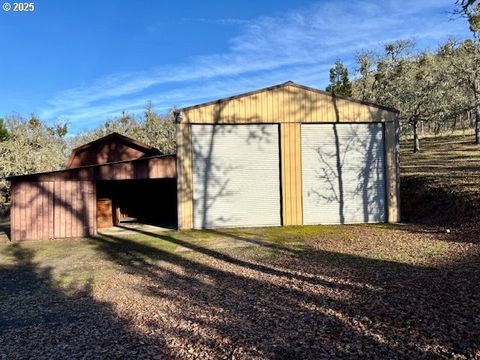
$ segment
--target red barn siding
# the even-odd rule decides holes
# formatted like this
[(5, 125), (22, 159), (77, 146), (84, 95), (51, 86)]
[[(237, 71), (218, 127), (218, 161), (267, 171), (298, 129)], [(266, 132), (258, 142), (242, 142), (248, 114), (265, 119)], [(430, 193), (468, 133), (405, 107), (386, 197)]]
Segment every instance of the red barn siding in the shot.
[(34, 240), (94, 235), (96, 230), (92, 220), (95, 216), (95, 184), (91, 181), (62, 181), (58, 182), (20, 182), (12, 184), (12, 191), (13, 195), (11, 212), (12, 224), (11, 232), (12, 240)]
[(11, 236), (13, 240), (35, 240), (57, 238), (90, 236), (96, 234), (96, 180), (118, 180), (176, 178), (175, 156), (164, 156), (141, 159), (133, 161), (109, 164), (15, 177), (12, 178)]

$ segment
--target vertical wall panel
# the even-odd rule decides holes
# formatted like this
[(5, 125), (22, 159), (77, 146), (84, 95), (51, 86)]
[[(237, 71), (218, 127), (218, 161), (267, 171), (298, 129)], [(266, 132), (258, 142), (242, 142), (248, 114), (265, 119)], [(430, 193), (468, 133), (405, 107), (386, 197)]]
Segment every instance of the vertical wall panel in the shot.
[(38, 184), (36, 187), (36, 201), (37, 207), (36, 205), (37, 215), (35, 220), (36, 224), (36, 232), (37, 230), (36, 238), (42, 238), (43, 236), (43, 204), (44, 190), (42, 185)]
[(283, 225), (302, 225), (302, 198), (301, 181), (299, 181), (299, 176), (301, 179), (301, 169), (299, 165), (301, 161), (300, 130), (300, 124), (289, 124), (285, 123), (281, 125), (281, 160), (282, 196)]
[(48, 185), (48, 219), (49, 225), (48, 238), (50, 239), (54, 238), (55, 225), (54, 208), (54, 182), (49, 182)]
[(53, 186), (52, 207), (52, 211), (54, 220), (53, 235), (52, 237), (55, 238), (60, 232), (60, 221), (59, 214), (56, 214), (54, 210), (55, 208), (56, 202), (58, 201), (59, 191), (60, 184), (57, 182), (53, 182)]
[(60, 182), (54, 182), (54, 200), (53, 207), (55, 231), (54, 234), (54, 238), (59, 237), (61, 232), (61, 226), (62, 222), (61, 215), (60, 213), (55, 211), (57, 207), (57, 202), (58, 204), (61, 200), (61, 189), (62, 183)]
[(58, 210), (60, 221), (60, 232), (58, 236), (58, 237), (63, 238), (66, 236), (66, 211), (65, 207), (66, 201), (66, 183), (64, 182), (59, 182), (60, 188), (59, 200), (55, 205), (55, 212), (57, 212)]
[(31, 214), (29, 219), (30, 227), (29, 225), (30, 229), (29, 239), (37, 239), (37, 218), (38, 214), (37, 203), (38, 198), (37, 195), (37, 189), (38, 191), (37, 184), (33, 183), (31, 184), (30, 185), (30, 191), (29, 200), (31, 208)]
[(26, 207), (25, 198), (26, 200), (25, 188), (24, 183), (20, 183), (19, 185), (20, 197), (19, 195), (20, 201), (20, 212), (19, 210), (20, 216), (20, 229), (21, 227), (20, 235), (22, 239), (26, 238)]
[(84, 236), (88, 235), (88, 201), (84, 201), (88, 196), (86, 190), (85, 181), (78, 182), (78, 194), (77, 198), (78, 206), (78, 211), (79, 217), (77, 228), (78, 236)]
[(39, 215), (38, 219), (39, 229), (39, 233), (38, 237), (42, 239), (46, 239), (47, 237), (46, 233), (48, 225), (48, 210), (46, 207), (47, 202), (48, 198), (47, 189), (46, 190), (47, 183), (39, 188), (40, 195), (39, 202)]
[(31, 220), (30, 222), (32, 212), (31, 199), (31, 192), (30, 188), (31, 188), (30, 184), (26, 183), (24, 186), (25, 198), (24, 196), (25, 216), (25, 238), (28, 239), (31, 237)]
[(39, 237), (39, 217), (40, 213), (39, 208), (40, 193), (38, 185), (38, 183), (32, 183), (31, 186), (31, 195), (32, 213), (30, 221), (31, 225), (31, 231), (30, 238), (33, 239), (38, 239)]
[(65, 237), (72, 237), (72, 223), (73, 218), (75, 215), (73, 212), (72, 186), (72, 182), (67, 180), (66, 185), (66, 198), (65, 202), (66, 202), (65, 206), (66, 212), (66, 230)]
[(72, 237), (72, 205), (72, 182), (68, 180), (65, 184), (65, 229), (66, 227), (65, 233), (65, 237)]
[(86, 223), (84, 229), (85, 235), (94, 235), (96, 231), (96, 196), (94, 192), (95, 188), (95, 182), (82, 182), (85, 189), (85, 196), (86, 202), (85, 206), (87, 210), (85, 215)]
[(49, 216), (48, 207), (49, 191), (48, 187), (49, 183), (46, 182), (43, 186), (42, 189), (43, 194), (42, 199), (42, 238), (44, 239), (48, 239)]
[(19, 228), (18, 224), (20, 215), (19, 214), (19, 184), (17, 183), (12, 183), (11, 186), (12, 199), (11, 200), (11, 239), (14, 240), (18, 240), (20, 236), (19, 235), (20, 228)]
[(54, 228), (55, 230), (54, 237), (58, 238), (73, 237), (78, 237), (95, 234), (96, 225), (95, 218), (95, 211), (94, 211), (96, 199), (94, 182), (90, 181), (60, 181), (55, 183), (55, 200), (53, 208), (54, 218)]
[(192, 144), (191, 125), (180, 122), (177, 125), (177, 190), (178, 212), (178, 225), (179, 229), (189, 229), (193, 228), (193, 197), (192, 162)]
[(81, 206), (83, 214), (82, 228), (81, 229), (82, 236), (95, 235), (96, 229), (96, 215), (95, 211), (96, 207), (96, 197), (94, 191), (95, 187), (95, 183), (90, 181), (84, 181), (80, 184), (82, 191), (82, 202)]
[(76, 207), (75, 208), (77, 218), (76, 231), (76, 236), (80, 237), (87, 236), (89, 232), (88, 230), (88, 213), (90, 198), (86, 184), (90, 183), (86, 181), (81, 181), (76, 183), (77, 191)]
[(17, 233), (18, 237), (15, 239), (17, 240), (25, 238), (25, 198), (24, 187), (22, 182), (18, 183), (17, 183), (16, 187), (18, 192), (16, 196), (17, 200), (17, 212), (16, 210), (17, 216), (18, 216), (16, 221)]
[(76, 206), (75, 210), (77, 215), (76, 224), (76, 236), (81, 237), (86, 235), (84, 230), (86, 222), (86, 216), (88, 207), (86, 202), (87, 198), (84, 193), (82, 185), (85, 182), (83, 181), (76, 183), (77, 191), (77, 195)]
[(88, 203), (90, 207), (89, 216), (90, 221), (89, 222), (89, 235), (95, 235), (96, 233), (96, 187), (94, 182), (88, 182), (87, 184), (89, 189), (88, 192)]
[(27, 239), (34, 239), (35, 233), (36, 232), (34, 228), (35, 226), (33, 219), (35, 216), (36, 212), (34, 198), (34, 185), (33, 183), (31, 184), (27, 184), (26, 191), (26, 197), (27, 215), (26, 219), (27, 229)]
[(51, 221), (53, 225), (53, 217), (48, 210), (49, 197), (51, 194), (48, 190), (52, 183), (48, 182), (21, 182), (15, 182), (12, 186), (12, 200), (11, 219), (12, 223), (11, 230), (11, 234), (12, 240), (35, 240), (48, 238), (49, 224)]
[(14, 184), (11, 184), (10, 189), (11, 198), (10, 203), (11, 201), (10, 210), (10, 236), (12, 240), (15, 240), (16, 232), (17, 231), (15, 223), (16, 216), (15, 199), (15, 191)]
[(62, 202), (63, 203), (59, 204), (61, 211), (63, 215), (63, 219), (62, 224), (63, 228), (62, 233), (62, 238), (66, 237), (68, 232), (67, 227), (67, 218), (68, 212), (67, 205), (68, 207), (67, 194), (67, 182), (65, 181), (66, 182), (62, 182)]
[(81, 216), (81, 202), (82, 204), (81, 195), (79, 189), (79, 181), (71, 182), (72, 186), (72, 217), (71, 236), (77, 237), (81, 236), (80, 228)]
[(24, 184), (25, 198), (24, 197), (25, 205), (25, 235), (26, 239), (30, 239), (32, 235), (31, 224), (32, 207), (31, 198), (31, 188), (30, 184)]

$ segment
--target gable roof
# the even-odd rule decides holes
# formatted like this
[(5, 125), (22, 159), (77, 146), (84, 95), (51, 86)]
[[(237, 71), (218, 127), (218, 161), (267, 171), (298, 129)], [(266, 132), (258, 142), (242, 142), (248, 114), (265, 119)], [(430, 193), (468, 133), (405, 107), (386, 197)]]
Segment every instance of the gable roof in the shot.
[(72, 150), (70, 157), (67, 163), (67, 168), (70, 168), (76, 156), (80, 153), (94, 148), (103, 143), (118, 141), (118, 142), (122, 142), (131, 147), (149, 154), (161, 154), (160, 150), (157, 149), (149, 145), (143, 143), (139, 141), (116, 132), (112, 132), (112, 133), (77, 147)]
[(112, 133), (87, 143), (79, 146), (73, 149), (72, 152), (77, 152), (88, 148), (111, 139), (120, 139), (127, 142), (131, 143), (137, 146), (138, 147), (145, 149), (147, 151), (153, 149), (153, 147), (143, 143), (139, 141), (116, 132), (112, 132)]
[(257, 94), (263, 92), (279, 89), (284, 87), (291, 86), (299, 89), (324, 95), (328, 96), (333, 98), (340, 99), (364, 105), (395, 113), (399, 113), (399, 110), (395, 109), (395, 108), (371, 102), (338, 95), (333, 94), (329, 92), (303, 85), (298, 84), (292, 81), (286, 81), (286, 82), (268, 87), (263, 88), (247, 92), (232, 96), (211, 101), (195, 105), (185, 107), (173, 112), (174, 114), (178, 114), (183, 111), (186, 111), (211, 105), (218, 104), (232, 100)]

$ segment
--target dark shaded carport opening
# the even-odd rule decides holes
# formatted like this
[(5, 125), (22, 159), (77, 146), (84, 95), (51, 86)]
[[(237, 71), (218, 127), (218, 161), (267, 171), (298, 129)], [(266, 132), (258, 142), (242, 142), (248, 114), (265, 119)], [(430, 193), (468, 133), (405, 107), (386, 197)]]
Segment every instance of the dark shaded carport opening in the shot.
[(112, 180), (103, 180), (97, 181), (97, 203), (102, 200), (111, 201), (112, 213), (113, 218), (111, 222), (115, 225), (121, 225), (122, 223), (133, 222), (159, 226), (168, 228), (177, 229), (177, 187), (175, 178), (165, 178), (163, 179)]

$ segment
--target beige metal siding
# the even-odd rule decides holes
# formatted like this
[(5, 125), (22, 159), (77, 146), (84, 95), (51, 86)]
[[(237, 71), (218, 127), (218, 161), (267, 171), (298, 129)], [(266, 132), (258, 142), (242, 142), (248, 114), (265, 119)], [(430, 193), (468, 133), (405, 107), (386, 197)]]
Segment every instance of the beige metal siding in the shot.
[(215, 103), (185, 110), (184, 114), (186, 122), (193, 123), (279, 123), (290, 122), (298, 123), (344, 121), (367, 122), (393, 121), (395, 113), (386, 110), (341, 98), (333, 97), (329, 95), (293, 85), (281, 87), (266, 91), (261, 91), (245, 97), (237, 97), (219, 104)]
[(178, 176), (177, 181), (179, 205), (179, 229), (188, 229), (193, 227), (192, 206), (192, 189), (191, 124), (252, 124), (273, 123), (280, 124), (282, 211), (283, 225), (303, 224), (303, 203), (301, 186), (302, 178), (300, 143), (301, 145), (301, 123), (357, 122), (361, 123), (380, 122), (385, 123), (386, 178), (387, 186), (388, 222), (395, 222), (399, 220), (399, 208), (398, 137), (396, 125), (397, 113), (389, 108), (333, 96), (326, 93), (289, 82), (281, 85), (221, 100), (184, 109), (177, 118), (178, 154)]
[(301, 125), (293, 123), (282, 123), (280, 127), (281, 150), (282, 194), (283, 225), (299, 225), (303, 224), (302, 199), (301, 156)]
[(191, 125), (182, 122), (177, 124), (177, 199), (178, 225), (179, 229), (189, 229), (193, 228), (193, 187), (192, 164), (192, 142)]

